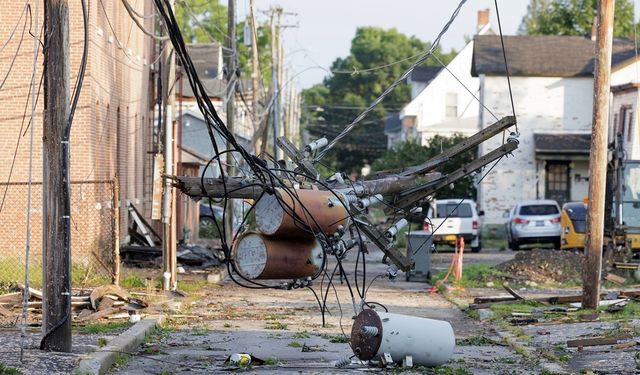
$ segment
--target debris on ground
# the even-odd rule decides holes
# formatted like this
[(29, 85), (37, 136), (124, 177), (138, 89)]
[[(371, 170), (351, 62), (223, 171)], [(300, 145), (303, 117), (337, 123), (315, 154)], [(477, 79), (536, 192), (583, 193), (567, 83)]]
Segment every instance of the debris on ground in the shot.
[(509, 275), (519, 281), (530, 281), (541, 284), (554, 283), (565, 283), (569, 282), (580, 281), (582, 276), (582, 268), (584, 257), (583, 253), (567, 251), (562, 251), (536, 249), (529, 251), (519, 252), (514, 259), (507, 261), (496, 266), (496, 269)]
[[(147, 307), (147, 303), (140, 299), (131, 297), (128, 292), (115, 285), (107, 285), (91, 289), (72, 289), (71, 303), (73, 322), (80, 322), (94, 321), (100, 319), (129, 319), (131, 315), (138, 315), (139, 311)], [(8, 322), (9, 327), (15, 325), (19, 319), (22, 309), (25, 286), (21, 284), (15, 284), (7, 293), (0, 295), (0, 316), (3, 322)], [(29, 287), (28, 292), (27, 312), (31, 317), (30, 321), (40, 321), (42, 316), (43, 295), (42, 291)]]

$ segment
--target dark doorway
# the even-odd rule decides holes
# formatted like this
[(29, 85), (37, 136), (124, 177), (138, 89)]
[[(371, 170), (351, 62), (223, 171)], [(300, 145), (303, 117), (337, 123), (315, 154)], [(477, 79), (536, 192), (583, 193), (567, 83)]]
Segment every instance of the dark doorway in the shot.
[(555, 200), (561, 205), (569, 201), (571, 197), (570, 192), (571, 188), (570, 183), (570, 169), (568, 161), (547, 161), (546, 166), (546, 181), (545, 196), (546, 198)]

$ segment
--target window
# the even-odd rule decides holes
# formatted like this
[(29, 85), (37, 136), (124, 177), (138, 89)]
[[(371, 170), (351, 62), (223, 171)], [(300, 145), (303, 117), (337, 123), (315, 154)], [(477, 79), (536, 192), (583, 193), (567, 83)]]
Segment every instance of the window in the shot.
[(437, 218), (457, 217), (462, 218), (467, 218), (472, 217), (472, 210), (470, 204), (464, 203), (459, 205), (457, 204), (437, 204)]
[(447, 93), (446, 96), (446, 114), (445, 112), (446, 117), (457, 117), (458, 115), (458, 97), (457, 93)]
[(520, 215), (550, 215), (559, 213), (558, 208), (554, 205), (529, 205), (520, 207)]

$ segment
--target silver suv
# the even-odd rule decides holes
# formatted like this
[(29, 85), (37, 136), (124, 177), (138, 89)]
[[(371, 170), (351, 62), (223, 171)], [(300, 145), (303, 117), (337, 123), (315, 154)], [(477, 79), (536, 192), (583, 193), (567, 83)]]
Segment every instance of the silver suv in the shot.
[(506, 224), (507, 239), (509, 246), (513, 250), (519, 250), (521, 244), (544, 243), (552, 243), (556, 249), (560, 249), (560, 237), (561, 233), (560, 214), (560, 209), (556, 201), (552, 200), (534, 200), (522, 202), (513, 207), (508, 214), (508, 220)]

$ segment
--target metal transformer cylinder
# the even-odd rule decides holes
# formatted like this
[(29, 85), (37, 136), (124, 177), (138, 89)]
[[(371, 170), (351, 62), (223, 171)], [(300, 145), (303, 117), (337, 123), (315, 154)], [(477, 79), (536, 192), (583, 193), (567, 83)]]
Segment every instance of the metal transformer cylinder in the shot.
[[(411, 356), (414, 364), (426, 366), (437, 366), (446, 363), (453, 354), (455, 343), (455, 337), (451, 325), (445, 321), (381, 312), (370, 309), (365, 309), (356, 317), (351, 334), (351, 345), (355, 355), (361, 360), (370, 360), (379, 357), (385, 353), (389, 353), (394, 361), (399, 362), (408, 355)], [(378, 333), (372, 336), (376, 328)]]
[(238, 272), (249, 279), (255, 280), (262, 279), (296, 279), (317, 276), (321, 270), (324, 256), (321, 245), (315, 238), (309, 239), (289, 239), (273, 238), (256, 232), (248, 232), (238, 239), (234, 248), (235, 262)]
[[(334, 235), (340, 226), (346, 229), (348, 220), (348, 213), (342, 201), (332, 193), (327, 191), (311, 190), (277, 189), (275, 194), (262, 196), (255, 206), (256, 222), (259, 232), (269, 235), (292, 237), (313, 237), (313, 232), (319, 232), (329, 235)], [(345, 202), (345, 198), (341, 197)]]

